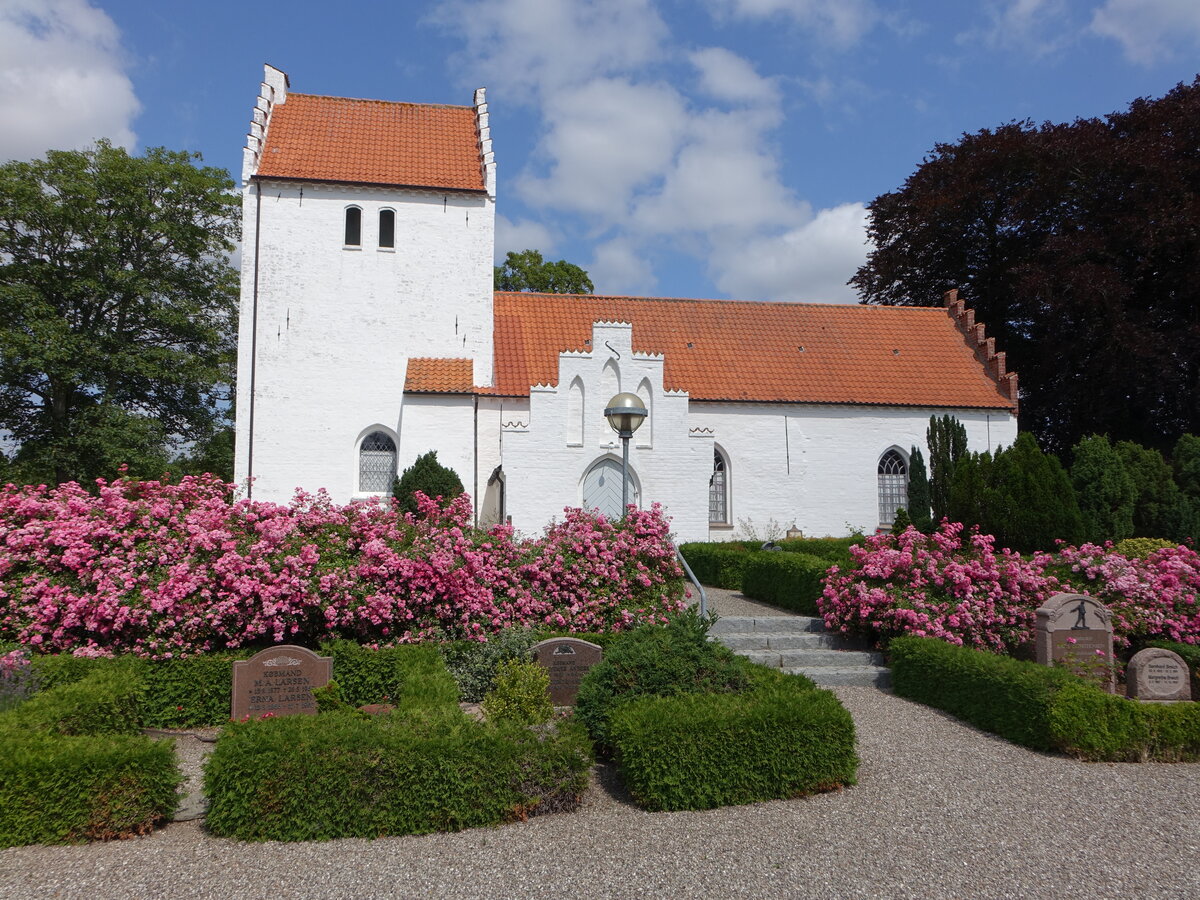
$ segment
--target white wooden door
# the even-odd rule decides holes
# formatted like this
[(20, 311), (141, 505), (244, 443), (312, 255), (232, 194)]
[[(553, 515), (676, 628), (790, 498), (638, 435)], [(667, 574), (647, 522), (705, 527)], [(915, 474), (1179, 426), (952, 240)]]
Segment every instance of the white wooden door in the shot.
[[(615, 521), (622, 516), (621, 500), (622, 496), (621, 483), (621, 463), (612, 459), (604, 459), (591, 468), (585, 476), (583, 487), (583, 509), (596, 509), (611, 521)], [(631, 473), (629, 479), (628, 495), (630, 503), (640, 506), (637, 490)]]

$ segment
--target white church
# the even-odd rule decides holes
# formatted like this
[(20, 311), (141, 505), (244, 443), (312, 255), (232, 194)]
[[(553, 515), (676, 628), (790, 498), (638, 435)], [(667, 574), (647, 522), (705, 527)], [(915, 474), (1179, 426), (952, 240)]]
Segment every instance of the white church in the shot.
[(470, 106), (412, 104), (292, 93), (286, 73), (267, 65), (245, 149), (242, 176), (244, 212), (235, 476), (252, 498), (287, 502), (297, 489), (326, 489), (337, 502), (388, 495), (394, 476), (430, 449), (460, 476), (482, 524), (509, 521), (522, 533), (535, 534), (570, 505), (621, 514), (621, 443), (603, 413), (617, 392), (636, 393), (649, 413), (630, 443), (629, 502), (664, 505), (679, 541), (725, 539), (793, 528), (814, 536), (887, 526), (906, 501), (909, 448), (924, 445), (929, 416), (951, 413), (965, 425), (973, 451), (1010, 444), (1017, 434), (1017, 377), (952, 291), (938, 307), (898, 307), (493, 292), (496, 169), (484, 89)]

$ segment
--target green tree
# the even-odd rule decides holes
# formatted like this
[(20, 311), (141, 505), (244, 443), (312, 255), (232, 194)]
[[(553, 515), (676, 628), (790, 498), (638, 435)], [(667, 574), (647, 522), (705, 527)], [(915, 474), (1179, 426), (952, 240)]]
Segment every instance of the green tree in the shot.
[(1200, 77), (1156, 99), (1135, 100), (1126, 111), (1064, 124), (1016, 122), (962, 136), (956, 143), (937, 144), (900, 189), (877, 197), (870, 205), (869, 235), (874, 247), (852, 280), (865, 303), (930, 305), (947, 289), (958, 288), (1021, 377), (1020, 425), (1036, 434), (1043, 447), (1061, 453), (1088, 434), (1109, 434), (1113, 440), (1153, 438), (1163, 450), (1181, 434), (1200, 428), (1200, 266)]
[(441, 498), (444, 503), (463, 493), (464, 489), (459, 476), (451, 469), (440, 464), (437, 459), (437, 450), (431, 450), (420, 457), (396, 479), (392, 493), (398, 502), (401, 512), (417, 514), (418, 510), (414, 495), (418, 490), (434, 500)]
[(1111, 444), (1107, 436), (1093, 436), (1084, 439), (1074, 446), (1071, 476), (1083, 518), (1085, 540), (1098, 543), (1110, 540), (1116, 542), (1132, 536), (1134, 529), (1133, 517), (1136, 498), (1136, 488), (1126, 469), (1123, 459)]
[(981, 453), (968, 453), (961, 458), (955, 468), (949, 492), (947, 517), (952, 521), (960, 522), (968, 526), (977, 525), (989, 533), (993, 518), (992, 511), (996, 504), (993, 482), (993, 455), (989, 450)]
[(138, 158), (103, 141), (86, 151), (51, 151), (44, 159), (0, 165), (0, 428), (9, 431), (18, 447), (12, 468), (20, 479), (57, 482), (114, 475), (122, 463), (135, 475), (159, 475), (168, 460), (170, 444), (207, 440), (221, 419), (218, 409), (231, 381), (237, 314), (237, 276), (226, 260), (238, 237), (238, 198), (225, 171), (195, 165), (198, 155), (153, 148)]
[(927, 434), (927, 441), (930, 453), (929, 463), (930, 473), (930, 500), (933, 522), (938, 524), (948, 514), (950, 486), (953, 480), (955, 465), (967, 452), (967, 437), (965, 427), (955, 418), (948, 414), (941, 417), (931, 416)]
[(170, 463), (169, 468), (173, 474), (180, 476), (213, 473), (228, 482), (233, 482), (234, 448), (235, 431), (231, 424), (214, 431), (208, 438), (196, 443), (189, 452), (179, 455)]
[(1172, 453), (1172, 463), (1175, 482), (1188, 501), (1189, 535), (1194, 541), (1200, 541), (1200, 437), (1190, 434), (1183, 434), (1177, 442)]
[(913, 525), (922, 532), (928, 533), (933, 529), (930, 504), (930, 485), (924, 458), (919, 448), (913, 446), (910, 451), (908, 497), (908, 512)]
[(1192, 521), (1191, 507), (1185, 495), (1175, 483), (1172, 471), (1159, 451), (1130, 441), (1121, 441), (1116, 446), (1116, 451), (1121, 457), (1136, 489), (1136, 498), (1133, 516), (1133, 536), (1167, 539), (1177, 541), (1190, 536)]
[(591, 294), (595, 290), (587, 272), (578, 266), (562, 260), (556, 262), (543, 260), (542, 254), (536, 250), (528, 249), (518, 253), (510, 250), (503, 265), (494, 267), (494, 288), (498, 291), (531, 292), (569, 294)]

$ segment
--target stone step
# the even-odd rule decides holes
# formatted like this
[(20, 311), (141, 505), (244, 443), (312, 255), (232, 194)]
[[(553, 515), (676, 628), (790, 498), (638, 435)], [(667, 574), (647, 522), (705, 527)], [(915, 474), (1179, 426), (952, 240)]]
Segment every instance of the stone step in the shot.
[(709, 630), (709, 634), (715, 635), (736, 633), (743, 634), (762, 632), (785, 632), (789, 633), (802, 632), (823, 632), (825, 628), (823, 620), (818, 617), (794, 616), (768, 616), (764, 617), (744, 616), (720, 617)]
[(798, 666), (783, 669), (789, 674), (797, 674), (807, 676), (821, 687), (846, 686), (862, 686), (884, 688), (891, 688), (891, 674), (889, 669), (875, 666), (862, 666), (832, 667), (821, 666), (815, 667)]
[(822, 667), (841, 668), (863, 666), (881, 666), (884, 660), (880, 653), (869, 651), (817, 649), (810, 650), (795, 649), (791, 650), (754, 650), (740, 651), (742, 655), (755, 662), (768, 667), (786, 669), (793, 667), (815, 668)]
[(834, 649), (844, 646), (839, 637), (833, 634), (813, 632), (757, 632), (753, 633), (729, 633), (716, 635), (713, 639), (718, 641), (728, 648), (737, 652), (756, 650), (813, 649)]

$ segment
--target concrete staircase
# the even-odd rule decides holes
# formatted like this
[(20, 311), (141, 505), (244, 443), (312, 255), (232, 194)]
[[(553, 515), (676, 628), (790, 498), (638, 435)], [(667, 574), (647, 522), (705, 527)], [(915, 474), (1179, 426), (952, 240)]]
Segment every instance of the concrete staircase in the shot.
[(846, 637), (826, 632), (823, 621), (819, 618), (801, 616), (728, 616), (719, 618), (709, 631), (710, 636), (735, 652), (761, 664), (793, 674), (805, 675), (821, 686), (834, 686), (838, 685), (890, 687), (890, 670), (884, 667), (882, 655), (877, 652), (861, 649)]

